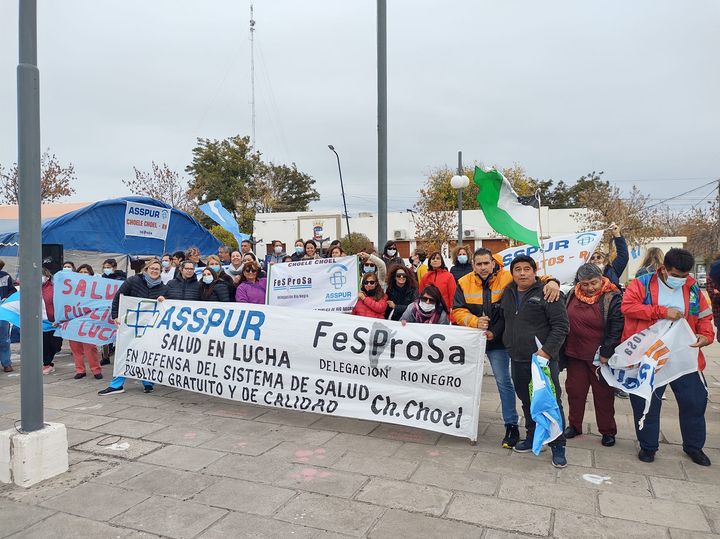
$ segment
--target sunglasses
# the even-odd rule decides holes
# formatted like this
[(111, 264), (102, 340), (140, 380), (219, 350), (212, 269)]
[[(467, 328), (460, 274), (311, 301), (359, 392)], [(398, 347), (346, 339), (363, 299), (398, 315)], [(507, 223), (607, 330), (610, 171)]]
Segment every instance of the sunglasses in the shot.
[(249, 273), (257, 273), (257, 269), (253, 268), (246, 268), (242, 271)]
[(396, 279), (407, 279), (407, 275), (404, 273), (397, 273), (395, 276)]
[(366, 281), (362, 284), (367, 285), (375, 286), (378, 283), (375, 281)]
[(590, 260), (603, 260), (604, 258), (604, 256), (600, 254), (595, 254), (591, 256)]
[(436, 304), (436, 300), (432, 298), (423, 296), (423, 297), (420, 298), (421, 302), (429, 304)]

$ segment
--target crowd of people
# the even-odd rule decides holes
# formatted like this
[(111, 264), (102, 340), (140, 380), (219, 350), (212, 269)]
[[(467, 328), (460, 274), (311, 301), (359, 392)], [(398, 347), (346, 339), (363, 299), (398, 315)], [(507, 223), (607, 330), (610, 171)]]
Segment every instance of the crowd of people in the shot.
[[(550, 443), (553, 466), (566, 467), (565, 442), (582, 434), (587, 395), (592, 388), (595, 417), (603, 446), (613, 447), (617, 433), (615, 417), (615, 391), (599, 373), (600, 365), (607, 363), (621, 342), (662, 319), (686, 320), (698, 338), (694, 346), (700, 349), (713, 341), (712, 312), (691, 273), (696, 260), (688, 250), (673, 248), (664, 254), (651, 249), (636, 276), (623, 291), (619, 281), (629, 261), (627, 246), (617, 227), (612, 229), (616, 255), (611, 259), (609, 253), (598, 250), (577, 271), (574, 287), (562, 295), (559, 282), (550, 276), (539, 276), (535, 259), (525, 255), (515, 257), (506, 269), (500, 257), (486, 248), (473, 250), (461, 244), (454, 250), (450, 269), (441, 253), (416, 249), (407, 262), (399, 256), (396, 242), (388, 241), (379, 253), (370, 245), (359, 251), (360, 288), (353, 315), (411, 323), (450, 324), (481, 330), (486, 338), (486, 352), (498, 389), (505, 432), (501, 445), (519, 452), (531, 451), (535, 426), (531, 412), (532, 355), (548, 359), (548, 372), (564, 424), (562, 434)], [(285, 253), (282, 242), (276, 240), (268, 257), (259, 261), (248, 240), (236, 251), (222, 245), (216, 254), (204, 256), (194, 247), (135, 264), (136, 274), (127, 278), (112, 258), (103, 262), (102, 277), (123, 281), (112, 303), (111, 318), (117, 321), (120, 295), (142, 298), (263, 304), (266, 296), (265, 265), (329, 257), (347, 256), (338, 240), (322, 253), (314, 241), (297, 239), (291, 253)], [(702, 372), (706, 362), (700, 350), (698, 372), (688, 373), (669, 384), (677, 399), (684, 452), (697, 464), (707, 466), (711, 462), (703, 450), (706, 435), (705, 418), (707, 392)], [(660, 413), (665, 386), (655, 390), (642, 430), (637, 426), (644, 409), (645, 399), (630, 395), (640, 449), (638, 459), (651, 463), (658, 449)], [(86, 377), (85, 359), (96, 380), (102, 378), (101, 365), (109, 363), (110, 348), (104, 346), (101, 358), (95, 346), (70, 341), (77, 379)], [(50, 374), (62, 342), (49, 331), (43, 334), (43, 373)], [(54, 322), (52, 274), (44, 268), (42, 294), (49, 321)], [(124, 377), (115, 377), (99, 396), (124, 392)], [(12, 278), (0, 270), (0, 296), (7, 297), (13, 289)], [(93, 274), (92, 266), (66, 261), (62, 270)], [(569, 416), (564, 420), (560, 371), (567, 370), (565, 385)], [(6, 373), (12, 370), (7, 350), (0, 339), (0, 359)], [(521, 438), (517, 399), (524, 415), (525, 436)], [(714, 295), (713, 305), (720, 305), (720, 293), (713, 288)], [(144, 380), (144, 391), (153, 392), (153, 383)], [(8, 327), (0, 322), (1, 338), (8, 334)], [(720, 260), (716, 277), (720, 282)]]

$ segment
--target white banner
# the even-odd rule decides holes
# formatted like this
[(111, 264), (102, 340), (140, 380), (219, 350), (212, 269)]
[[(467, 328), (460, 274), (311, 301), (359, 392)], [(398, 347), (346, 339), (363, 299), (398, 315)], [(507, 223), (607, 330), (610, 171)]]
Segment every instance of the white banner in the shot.
[(476, 439), (485, 342), (481, 332), (467, 328), (443, 325), (410, 324), (316, 311), (257, 305), (166, 300), (162, 302), (122, 296), (114, 374), (256, 405), (392, 423)]
[(563, 284), (573, 284), (575, 277), (578, 268), (587, 261), (589, 257), (599, 244), (605, 231), (599, 230), (555, 237), (542, 240), (545, 257), (545, 266), (543, 271), (543, 252), (537, 246), (525, 245), (509, 248), (500, 252), (505, 268), (509, 269), (510, 263), (517, 255), (529, 255), (537, 262), (539, 275), (550, 275), (558, 280)]
[(167, 235), (171, 213), (170, 209), (161, 207), (131, 202), (126, 202), (125, 227), (125, 236), (138, 236), (159, 239), (164, 241)]
[(296, 262), (273, 264), (268, 268), (267, 291), (267, 305), (287, 306), (318, 310), (342, 312), (350, 313), (357, 300), (359, 285), (358, 259), (355, 255), (346, 257), (306, 260)]

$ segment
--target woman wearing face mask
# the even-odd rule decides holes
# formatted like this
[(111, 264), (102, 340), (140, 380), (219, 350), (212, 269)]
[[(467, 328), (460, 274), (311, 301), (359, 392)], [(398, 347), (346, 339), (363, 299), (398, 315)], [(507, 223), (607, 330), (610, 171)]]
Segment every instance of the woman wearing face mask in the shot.
[(305, 255), (300, 259), (302, 260), (317, 259), (321, 258), (317, 252), (317, 243), (313, 240), (308, 240), (304, 243)]
[(215, 255), (211, 255), (207, 257), (207, 267), (210, 267), (214, 271), (218, 278), (228, 288), (227, 293), (229, 298), (234, 298), (235, 286), (233, 278), (224, 271), (219, 256)]
[(352, 311), (353, 315), (384, 319), (385, 312), (387, 308), (387, 297), (381, 286), (377, 276), (373, 273), (367, 273), (363, 275), (361, 283), (361, 289), (358, 295), (358, 299)]
[(200, 301), (229, 302), (230, 298), (226, 283), (219, 279), (218, 275), (208, 262), (208, 266), (203, 269), (200, 280)]
[(629, 253), (626, 241), (620, 232), (619, 226), (613, 223), (610, 228), (613, 236), (612, 240), (614, 243), (616, 251), (616, 257), (611, 263), (609, 254), (599, 250), (594, 252), (588, 261), (594, 264), (601, 268), (603, 272), (603, 276), (608, 278), (614, 285), (620, 288), (620, 277), (624, 271), (629, 261)]
[(461, 245), (454, 250), (452, 258), (453, 260), (453, 265), (450, 270), (450, 271), (457, 282), (462, 277), (473, 271), (473, 267), (469, 260), (469, 249), (465, 246)]
[(413, 272), (403, 265), (394, 264), (390, 268), (388, 274), (386, 291), (388, 299), (387, 303), (388, 307), (385, 313), (385, 318), (395, 320), (399, 320), (405, 312), (407, 308), (418, 297), (418, 285), (415, 279)]
[(268, 259), (268, 263), (271, 265), (277, 263), (282, 263), (283, 258), (286, 256), (281, 240), (274, 240), (272, 243), (273, 247), (273, 251)]
[(304, 242), (301, 238), (295, 241), (293, 253), (291, 255), (293, 261), (300, 261), (305, 255), (305, 251)]
[(457, 285), (456, 281), (452, 274), (448, 271), (441, 253), (437, 251), (432, 253), (428, 259), (428, 263), (429, 269), (423, 277), (420, 283), (420, 289), (424, 289), (427, 285), (431, 284), (437, 287), (440, 291), (446, 306), (450, 313), (452, 303)]
[(387, 268), (394, 264), (404, 265), (402, 258), (398, 256), (398, 253), (396, 243), (393, 241), (387, 241), (383, 249), (381, 257)]
[[(54, 336), (55, 329), (54, 327), (49, 331), (43, 331), (43, 374), (48, 375), (55, 371), (54, 362), (54, 357), (60, 350), (62, 346), (62, 338)], [(42, 281), (41, 292), (48, 320), (55, 323), (53, 298), (54, 290), (52, 275), (47, 268), (42, 268)]]
[(403, 326), (408, 323), (449, 324), (448, 310), (441, 293), (439, 289), (432, 285), (428, 285), (422, 291), (418, 299), (411, 304), (406, 310), (400, 320)]
[(71, 272), (75, 272), (76, 268), (74, 263), (70, 261), (64, 261), (62, 270), (65, 271)]
[[(74, 379), (81, 379), (86, 377), (86, 372), (84, 358), (86, 358), (91, 371), (95, 379), (103, 379), (97, 346), (93, 344), (78, 341), (68, 340), (75, 365), (76, 372)], [(94, 275), (93, 267), (88, 264), (83, 264), (77, 267), (77, 273), (88, 275)]]
[(237, 288), (235, 298), (236, 302), (242, 303), (261, 304), (265, 304), (266, 286), (266, 277), (259, 277), (260, 271), (258, 264), (255, 262), (247, 262), (244, 266), (241, 281)]
[[(116, 325), (120, 325), (119, 314), (119, 302), (122, 295), (132, 297), (156, 300), (160, 297), (167, 295), (167, 287), (160, 278), (162, 268), (160, 259), (152, 258), (146, 262), (142, 272), (127, 279), (119, 288), (113, 300), (111, 310), (111, 316)], [(108, 388), (97, 392), (101, 396), (123, 393), (125, 377), (115, 376)], [(153, 391), (154, 383), (143, 380), (145, 394)]]
[(172, 261), (172, 257), (168, 252), (162, 256), (161, 262), (162, 268), (161, 275), (161, 279), (164, 284), (168, 284), (168, 282), (176, 277), (176, 268)]

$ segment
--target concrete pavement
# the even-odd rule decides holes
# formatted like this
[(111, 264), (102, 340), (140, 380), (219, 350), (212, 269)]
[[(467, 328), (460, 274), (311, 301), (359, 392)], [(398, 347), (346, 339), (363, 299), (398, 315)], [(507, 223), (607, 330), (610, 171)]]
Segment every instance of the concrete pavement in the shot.
[[(158, 537), (186, 538), (267, 537), (329, 538), (346, 537), (396, 538), (467, 537), (493, 539), (542, 536), (560, 538), (608, 537), (700, 538), (720, 535), (720, 344), (710, 346), (706, 374), (710, 395), (706, 452), (714, 463), (709, 469), (695, 465), (682, 452), (676, 405), (671, 390), (663, 404), (661, 448), (653, 465), (638, 461), (629, 401), (617, 400), (618, 439), (615, 448), (601, 447), (589, 401), (585, 421), (588, 434), (568, 441), (568, 468), (559, 471), (551, 467), (549, 450), (537, 457), (504, 450), (498, 445), (504, 432), (494, 378), (484, 376), (479, 444), (426, 431), (377, 423), (250, 406), (159, 386), (153, 394), (143, 394), (140, 383), (128, 381), (125, 394), (101, 397), (95, 393), (109, 383), (110, 368), (104, 367), (106, 378), (73, 380), (74, 368), (67, 351), (56, 358), (56, 372), (44, 378), (46, 420), (63, 422), (68, 428), (71, 471), (28, 489), (0, 485), (0, 538), (127, 538)], [(16, 373), (0, 375), (0, 429), (11, 428), (19, 417), (19, 364), (14, 353)]]

